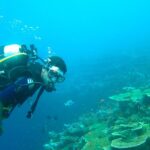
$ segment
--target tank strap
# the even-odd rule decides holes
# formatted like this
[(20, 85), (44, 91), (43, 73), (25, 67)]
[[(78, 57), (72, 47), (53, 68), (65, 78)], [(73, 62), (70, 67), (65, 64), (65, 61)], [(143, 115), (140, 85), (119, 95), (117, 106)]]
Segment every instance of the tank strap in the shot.
[(25, 53), (16, 53), (18, 54), (14, 54), (10, 56), (6, 57), (4, 57), (4, 58), (0, 60), (0, 64), (1, 63), (5, 61), (8, 60), (17, 56), (27, 56), (27, 54)]

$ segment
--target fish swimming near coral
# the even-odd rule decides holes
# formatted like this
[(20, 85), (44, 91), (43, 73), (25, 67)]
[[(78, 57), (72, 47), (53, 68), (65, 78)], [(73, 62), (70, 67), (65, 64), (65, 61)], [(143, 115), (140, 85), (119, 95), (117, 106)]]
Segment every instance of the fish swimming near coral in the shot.
[(74, 103), (75, 102), (71, 99), (70, 99), (64, 103), (64, 106), (69, 107), (73, 105)]

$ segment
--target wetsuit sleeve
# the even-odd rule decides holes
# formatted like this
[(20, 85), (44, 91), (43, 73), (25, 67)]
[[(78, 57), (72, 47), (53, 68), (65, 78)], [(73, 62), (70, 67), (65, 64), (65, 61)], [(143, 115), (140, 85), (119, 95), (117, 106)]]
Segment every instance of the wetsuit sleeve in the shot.
[(24, 103), (24, 101), (33, 95), (37, 89), (35, 85), (33, 80), (30, 78), (24, 78), (20, 80), (15, 83), (17, 86), (15, 90), (15, 97), (17, 101), (17, 104), (21, 104), (20, 105)]
[(28, 97), (32, 96), (32, 95), (34, 92), (34, 87), (33, 89), (29, 89), (28, 79), (30, 78), (23, 77), (19, 79), (16, 82), (11, 84), (4, 89), (5, 90), (0, 91), (0, 103), (1, 101), (3, 105), (6, 106), (13, 105), (11, 106), (16, 106), (18, 104), (22, 104)]

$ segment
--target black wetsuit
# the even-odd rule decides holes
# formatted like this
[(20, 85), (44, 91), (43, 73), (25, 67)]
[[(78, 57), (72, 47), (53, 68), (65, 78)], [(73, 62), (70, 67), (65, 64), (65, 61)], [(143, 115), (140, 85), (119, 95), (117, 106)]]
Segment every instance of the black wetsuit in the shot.
[(27, 98), (31, 96), (38, 90), (41, 85), (40, 83), (42, 83), (41, 76), (41, 72), (42, 68), (41, 64), (37, 63), (32, 63), (28, 66), (28, 70), (29, 74), (25, 77), (23, 78), (27, 79), (25, 80), (32, 79), (34, 83), (34, 87), (31, 89), (29, 89), (28, 81), (24, 84), (28, 84), (26, 85), (22, 85), (18, 88), (20, 88), (19, 91), (16, 92), (16, 96), (15, 96), (18, 102), (18, 103), (22, 104)]
[[(37, 63), (30, 63), (27, 67), (27, 72), (28, 72), (25, 76), (21, 76), (14, 82), (8, 85), (1, 91), (0, 92), (0, 102), (2, 103), (4, 107), (7, 107), (11, 106), (13, 110), (17, 105), (19, 105), (23, 104), (26, 100), (26, 99), (30, 97), (39, 89), (41, 85), (40, 83), (42, 82), (41, 79), (41, 75), (42, 65), (40, 63), (36, 62)], [(34, 84), (33, 88), (29, 88), (28, 80), (31, 80), (36, 83)]]

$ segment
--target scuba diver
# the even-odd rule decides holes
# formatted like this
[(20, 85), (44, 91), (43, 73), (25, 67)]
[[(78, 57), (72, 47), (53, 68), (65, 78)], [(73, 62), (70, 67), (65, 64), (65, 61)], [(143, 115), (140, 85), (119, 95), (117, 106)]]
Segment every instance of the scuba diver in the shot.
[(27, 118), (31, 118), (33, 113), (44, 90), (48, 92), (51, 92), (56, 90), (55, 88), (55, 84), (58, 83), (63, 82), (65, 79), (65, 73), (67, 72), (67, 68), (65, 63), (63, 59), (58, 56), (53, 56), (49, 57), (45, 60), (44, 60), (38, 56), (36, 47), (34, 45), (30, 45), (30, 49), (28, 49), (26, 45), (23, 45), (14, 44), (10, 45), (2, 46), (0, 48), (0, 104), (0, 122), (4, 119), (9, 117), (11, 113), (14, 109), (16, 106), (21, 105), (38, 90), (40, 90), (39, 91), (35, 100), (27, 114)]

